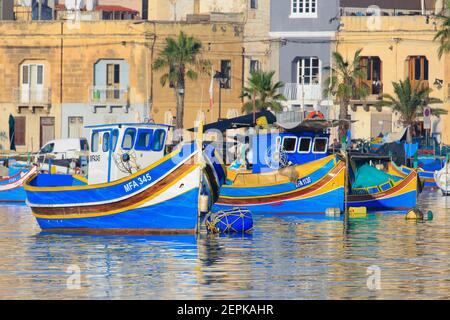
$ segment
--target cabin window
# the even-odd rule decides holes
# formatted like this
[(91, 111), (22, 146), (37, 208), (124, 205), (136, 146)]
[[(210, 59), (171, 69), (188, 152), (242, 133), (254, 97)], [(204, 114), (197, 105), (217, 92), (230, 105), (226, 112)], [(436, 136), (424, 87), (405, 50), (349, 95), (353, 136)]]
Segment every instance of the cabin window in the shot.
[(315, 138), (314, 141), (313, 152), (316, 153), (324, 153), (327, 151), (328, 139), (326, 138)]
[(158, 130), (155, 130), (153, 138), (152, 150), (155, 151), (160, 151), (164, 148), (165, 131), (161, 129), (156, 129)]
[(81, 139), (80, 142), (80, 150), (83, 151), (89, 151), (89, 148), (87, 140), (83, 139)]
[(288, 153), (292, 153), (296, 152), (297, 140), (297, 138), (295, 137), (285, 137), (283, 140), (283, 145), (282, 143), (283, 149), (284, 151)]
[(109, 132), (105, 132), (103, 135), (102, 148), (103, 152), (108, 152), (110, 147), (110, 134)]
[(114, 151), (115, 151), (117, 145), (119, 134), (119, 133), (118, 129), (114, 129), (112, 132), (111, 143), (111, 150)]
[(298, 150), (299, 153), (309, 153), (311, 149), (312, 139), (308, 137), (301, 137), (300, 140)]
[(153, 130), (144, 129), (138, 131), (138, 136), (135, 148), (137, 150), (143, 151), (147, 151), (151, 150), (151, 146), (152, 140), (151, 141)]
[(97, 132), (95, 132), (92, 134), (91, 143), (92, 152), (98, 152), (99, 138), (99, 133)]
[(125, 132), (124, 137), (122, 143), (122, 149), (125, 150), (130, 150), (133, 148), (136, 136), (136, 129), (132, 128), (128, 128)]

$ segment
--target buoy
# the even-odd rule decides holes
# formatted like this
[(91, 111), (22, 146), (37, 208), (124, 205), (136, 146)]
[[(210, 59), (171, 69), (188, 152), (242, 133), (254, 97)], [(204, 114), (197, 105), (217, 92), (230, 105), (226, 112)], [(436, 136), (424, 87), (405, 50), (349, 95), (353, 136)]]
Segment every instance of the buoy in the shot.
[(406, 215), (406, 220), (417, 220), (418, 217), (415, 211), (416, 210), (410, 210)]
[(326, 216), (329, 217), (339, 217), (341, 214), (341, 212), (339, 208), (327, 208), (325, 212)]
[(228, 234), (233, 233), (250, 233), (253, 228), (253, 221), (251, 212), (247, 209), (239, 208), (235, 208), (230, 210), (222, 211), (209, 215), (205, 222), (208, 232), (215, 233), (224, 233)]
[(411, 209), (406, 215), (405, 219), (408, 220), (426, 220), (430, 221), (433, 220), (433, 214), (431, 210), (428, 210), (427, 214), (426, 215), (419, 209)]
[(349, 210), (349, 217), (354, 218), (366, 217), (367, 215), (367, 208), (365, 207), (351, 207), (347, 210)]

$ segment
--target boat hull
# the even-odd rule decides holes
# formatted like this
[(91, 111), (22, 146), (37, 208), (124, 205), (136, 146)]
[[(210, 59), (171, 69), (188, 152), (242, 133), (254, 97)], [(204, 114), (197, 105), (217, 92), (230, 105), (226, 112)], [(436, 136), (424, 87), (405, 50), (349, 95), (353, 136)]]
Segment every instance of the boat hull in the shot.
[(418, 176), (416, 171), (412, 170), (403, 180), (391, 188), (385, 191), (372, 194), (357, 195), (353, 194), (348, 196), (348, 207), (366, 207), (368, 211), (406, 211), (416, 207), (418, 191)]
[(445, 164), (443, 168), (439, 171), (434, 172), (434, 179), (437, 186), (442, 192), (443, 196), (449, 196), (450, 194), (450, 168), (447, 167), (450, 165)]
[[(226, 210), (237, 207), (244, 207), (249, 209), (253, 213), (299, 214), (324, 214), (328, 208), (337, 208), (342, 212), (344, 208), (344, 189), (345, 163), (330, 156), (326, 163), (322, 160), (314, 161), (319, 165), (308, 174), (299, 177), (298, 181), (307, 181), (311, 183), (304, 187), (300, 187), (292, 182), (261, 186), (256, 185), (252, 186), (244, 187), (223, 186), (221, 190), (221, 194), (218, 201), (213, 207), (213, 211)], [(302, 172), (302, 167), (309, 166), (315, 166), (312, 163), (298, 166), (298, 171)]]
[(191, 145), (167, 156), (160, 161), (126, 178), (110, 183), (95, 185), (69, 186), (51, 186), (63, 180), (68, 181), (70, 177), (63, 175), (38, 175), (34, 180), (28, 181), (25, 187), (27, 194), (27, 202), (42, 230), (53, 230), (73, 232), (78, 231), (97, 233), (135, 233), (139, 234), (194, 233), (197, 227), (199, 212), (199, 196), (201, 189), (201, 178), (203, 174), (201, 167), (195, 160), (197, 153)]

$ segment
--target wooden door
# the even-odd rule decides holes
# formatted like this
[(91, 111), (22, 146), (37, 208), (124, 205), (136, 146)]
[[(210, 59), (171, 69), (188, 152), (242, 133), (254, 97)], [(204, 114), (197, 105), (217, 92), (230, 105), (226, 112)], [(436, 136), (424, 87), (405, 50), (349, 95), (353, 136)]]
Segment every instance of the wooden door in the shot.
[(48, 141), (56, 139), (55, 138), (55, 118), (53, 117), (41, 117), (40, 120), (40, 147), (41, 147), (47, 143)]

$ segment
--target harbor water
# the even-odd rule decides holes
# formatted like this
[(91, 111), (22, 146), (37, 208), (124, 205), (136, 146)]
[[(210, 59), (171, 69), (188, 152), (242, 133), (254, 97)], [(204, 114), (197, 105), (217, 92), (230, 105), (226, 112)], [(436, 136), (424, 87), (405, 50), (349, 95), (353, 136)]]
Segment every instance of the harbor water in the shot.
[(199, 236), (119, 236), (60, 234), (41, 232), (27, 206), (0, 206), (0, 299), (411, 299), (450, 299), (450, 197), (442, 197), (440, 193), (426, 191), (420, 197), (420, 207), (434, 212), (434, 220), (425, 222), (407, 221), (404, 214), (381, 213), (371, 214), (366, 218), (351, 219), (346, 227), (342, 218), (261, 215), (254, 217), (255, 230), (252, 235), (228, 237), (203, 234)]

